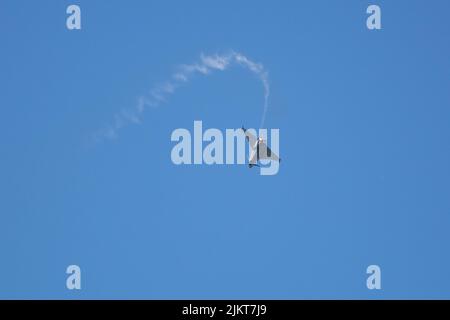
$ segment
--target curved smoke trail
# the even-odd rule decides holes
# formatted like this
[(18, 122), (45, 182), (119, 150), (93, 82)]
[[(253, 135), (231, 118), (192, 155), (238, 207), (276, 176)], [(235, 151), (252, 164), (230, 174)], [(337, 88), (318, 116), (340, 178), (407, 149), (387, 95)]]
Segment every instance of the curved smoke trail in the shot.
[(172, 74), (169, 80), (162, 84), (152, 88), (149, 95), (144, 95), (139, 97), (136, 105), (132, 108), (122, 110), (114, 115), (114, 121), (102, 130), (96, 133), (94, 138), (98, 141), (104, 138), (115, 138), (120, 129), (130, 124), (140, 124), (144, 111), (148, 108), (154, 108), (166, 102), (169, 97), (174, 94), (178, 87), (189, 82), (192, 77), (197, 74), (203, 75), (207, 75), (214, 71), (224, 71), (233, 65), (238, 65), (248, 70), (257, 76), (262, 83), (264, 91), (264, 100), (263, 111), (260, 124), (261, 129), (264, 124), (268, 107), (268, 103), (270, 92), (270, 88), (268, 74), (263, 65), (252, 61), (243, 54), (232, 51), (230, 53), (222, 55), (215, 54), (213, 55), (207, 55), (201, 54), (199, 62), (193, 64), (181, 65), (176, 73)]

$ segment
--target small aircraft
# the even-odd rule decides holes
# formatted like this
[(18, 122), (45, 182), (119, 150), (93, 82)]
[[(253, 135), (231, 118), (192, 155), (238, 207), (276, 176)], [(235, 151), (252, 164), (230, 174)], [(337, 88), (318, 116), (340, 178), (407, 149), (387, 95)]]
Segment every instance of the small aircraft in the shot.
[(242, 129), (251, 148), (251, 152), (249, 160), (249, 168), (252, 168), (254, 166), (261, 167), (257, 162), (261, 159), (267, 159), (276, 161), (281, 162), (281, 160), (267, 145), (265, 141), (261, 137), (257, 138), (255, 136), (242, 126), (241, 130)]

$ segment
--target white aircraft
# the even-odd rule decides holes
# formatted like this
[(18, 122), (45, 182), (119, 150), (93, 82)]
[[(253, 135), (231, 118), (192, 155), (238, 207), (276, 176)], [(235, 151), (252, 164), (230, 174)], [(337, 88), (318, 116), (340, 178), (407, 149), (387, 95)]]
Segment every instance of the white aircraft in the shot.
[(249, 168), (255, 166), (259, 167), (258, 161), (261, 159), (268, 159), (276, 161), (281, 162), (281, 159), (269, 148), (265, 142), (261, 137), (257, 138), (246, 129), (243, 126), (241, 129), (243, 130), (247, 140), (252, 150), (249, 159)]

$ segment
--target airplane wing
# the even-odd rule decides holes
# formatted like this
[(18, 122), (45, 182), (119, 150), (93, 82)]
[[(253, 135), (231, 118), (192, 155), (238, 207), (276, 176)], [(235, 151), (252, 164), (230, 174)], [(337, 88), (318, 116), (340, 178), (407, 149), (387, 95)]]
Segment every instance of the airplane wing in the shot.
[(259, 159), (257, 149), (255, 148), (254, 150), (253, 148), (249, 158), (249, 163), (250, 167), (257, 164), (257, 163)]
[(260, 142), (259, 145), (259, 155), (258, 159), (268, 159), (276, 161), (280, 161), (281, 159), (267, 146), (265, 142)]

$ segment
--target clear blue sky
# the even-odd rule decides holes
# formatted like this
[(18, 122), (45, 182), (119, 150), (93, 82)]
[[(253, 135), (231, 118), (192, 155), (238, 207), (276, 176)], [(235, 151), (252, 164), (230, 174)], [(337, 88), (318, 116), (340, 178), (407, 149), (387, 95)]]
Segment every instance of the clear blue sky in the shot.
[[(0, 1), (0, 197), (0, 298), (276, 298), (450, 298), (450, 147), (450, 33), (448, 1), (261, 1)], [(278, 175), (268, 177), (244, 166), (174, 166), (170, 159), (170, 132), (179, 127), (192, 128), (194, 120), (202, 120), (205, 127), (232, 128), (258, 126), (263, 102), (262, 86), (253, 75), (240, 67), (194, 79), (174, 93), (164, 105), (145, 112), (142, 123), (121, 129), (116, 139), (92, 143), (92, 133), (111, 121), (119, 110), (134, 106), (138, 97), (168, 78), (179, 64), (196, 62), (201, 53), (212, 54), (235, 50), (264, 65), (270, 74), (271, 94), (266, 126), (280, 129), (280, 152), (283, 159)], [(66, 27), (66, 7), (73, 3), (82, 6), (82, 31), (69, 31)], [(373, 3), (382, 6), (382, 31), (369, 31), (366, 27), (366, 7)], [(369, 291), (366, 287), (366, 266), (377, 263), (382, 269), (382, 291)], [(78, 264), (82, 271), (82, 291), (66, 290), (67, 265)]]

